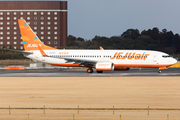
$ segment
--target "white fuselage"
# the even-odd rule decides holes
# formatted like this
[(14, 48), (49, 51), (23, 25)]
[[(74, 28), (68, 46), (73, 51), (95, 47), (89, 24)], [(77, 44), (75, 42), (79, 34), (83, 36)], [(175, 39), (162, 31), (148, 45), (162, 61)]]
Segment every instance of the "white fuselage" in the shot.
[(61, 66), (74, 67), (89, 67), (83, 65), (77, 64), (74, 62), (68, 62), (64, 59), (62, 58), (68, 58), (86, 60), (91, 60), (99, 62), (110, 62), (114, 64), (114, 67), (131, 67), (150, 68), (157, 68), (166, 67), (174, 64), (178, 61), (167, 54), (162, 52), (146, 50), (44, 50), (44, 52), (50, 57), (43, 57), (38, 49), (37, 51), (33, 51), (33, 54), (28, 55), (24, 55), (27, 57), (34, 60), (47, 63), (53, 65)]

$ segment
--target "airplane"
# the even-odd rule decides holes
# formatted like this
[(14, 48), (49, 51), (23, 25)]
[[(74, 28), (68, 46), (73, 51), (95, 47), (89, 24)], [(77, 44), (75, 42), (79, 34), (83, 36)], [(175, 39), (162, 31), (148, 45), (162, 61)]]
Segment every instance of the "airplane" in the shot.
[[(105, 50), (101, 47), (97, 50), (78, 50), (70, 49), (72, 50), (58, 49), (43, 44), (36, 34), (33, 31), (28, 24), (24, 19), (18, 19), (19, 26), (23, 43), (24, 49), (21, 53), (26, 57), (34, 60), (50, 64), (51, 65), (69, 67), (86, 67), (87, 69), (87, 73), (93, 73), (93, 69), (94, 69), (98, 72), (96, 73), (101, 73), (104, 71), (117, 71), (128, 70), (131, 68), (158, 68), (158, 73), (161, 73), (161, 70), (166, 69), (167, 69), (167, 67), (177, 63), (177, 60), (173, 58), (169, 55), (163, 52), (158, 51), (146, 50)], [(16, 51), (18, 50), (13, 50)]]

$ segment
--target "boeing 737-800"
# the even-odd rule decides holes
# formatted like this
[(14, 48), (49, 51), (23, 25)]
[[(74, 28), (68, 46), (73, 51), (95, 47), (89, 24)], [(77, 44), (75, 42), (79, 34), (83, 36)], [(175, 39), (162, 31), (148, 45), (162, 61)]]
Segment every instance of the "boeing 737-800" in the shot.
[(102, 73), (103, 71), (124, 70), (129, 70), (129, 68), (135, 68), (133, 67), (142, 68), (159, 68), (158, 72), (160, 72), (160, 70), (165, 69), (169, 66), (173, 65), (178, 61), (167, 54), (162, 52), (157, 51), (145, 50), (104, 50), (101, 46), (101, 49), (97, 50), (64, 50), (66, 49), (59, 50), (55, 48), (46, 45), (42, 43), (38, 37), (29, 26), (25, 20), (23, 19), (19, 19), (18, 21), (20, 30), (25, 51), (22, 51), (22, 53), (25, 57), (38, 61), (50, 64), (51, 65), (59, 66), (72, 67), (88, 67), (87, 71), (88, 73), (92, 73), (95, 68), (98, 73)]

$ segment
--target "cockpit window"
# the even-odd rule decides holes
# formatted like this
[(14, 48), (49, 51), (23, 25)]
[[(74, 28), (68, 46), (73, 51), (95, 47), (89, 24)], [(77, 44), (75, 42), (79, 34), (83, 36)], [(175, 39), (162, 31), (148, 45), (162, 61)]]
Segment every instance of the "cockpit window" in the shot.
[(161, 57), (166, 58), (171, 57), (168, 55), (164, 55)]

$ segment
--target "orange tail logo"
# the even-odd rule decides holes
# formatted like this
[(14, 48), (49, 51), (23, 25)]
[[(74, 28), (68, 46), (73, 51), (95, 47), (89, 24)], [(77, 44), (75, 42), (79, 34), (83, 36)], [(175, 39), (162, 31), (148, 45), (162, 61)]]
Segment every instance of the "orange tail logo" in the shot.
[(36, 35), (24, 19), (18, 19), (19, 26), (21, 34), (24, 47), (25, 51), (39, 50), (38, 46), (42, 46), (40, 47), (44, 50), (55, 50), (55, 48), (48, 46), (44, 45)]

